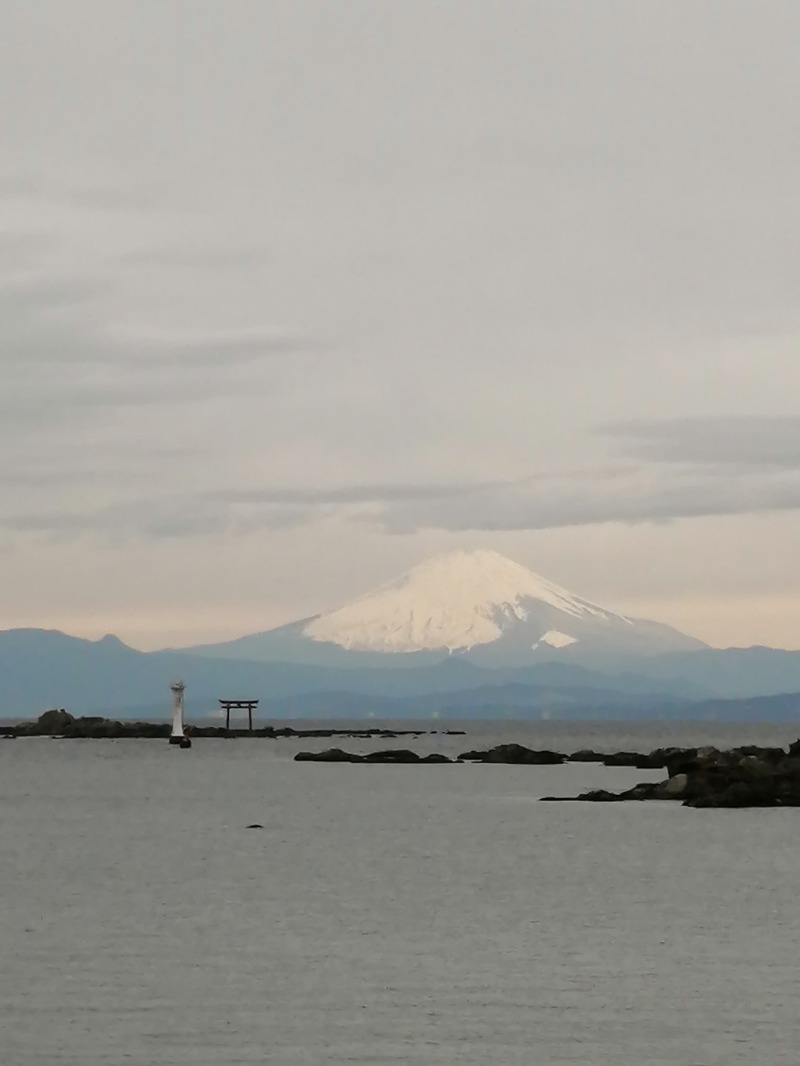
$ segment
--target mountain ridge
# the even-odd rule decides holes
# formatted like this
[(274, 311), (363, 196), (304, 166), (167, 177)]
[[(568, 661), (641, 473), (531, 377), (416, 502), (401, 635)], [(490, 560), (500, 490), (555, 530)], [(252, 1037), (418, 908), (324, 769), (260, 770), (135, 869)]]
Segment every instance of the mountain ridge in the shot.
[(800, 653), (767, 648), (715, 649), (659, 623), (628, 618), (575, 595), (495, 553), (482, 551), (434, 557), (398, 578), (336, 610), (221, 644), (142, 652), (130, 647), (111, 633), (93, 642), (54, 630), (0, 630), (0, 717), (34, 716), (51, 707), (117, 716), (140, 707), (169, 708), (169, 684), (178, 677), (187, 682), (187, 706), (202, 717), (216, 712), (218, 698), (259, 698), (261, 719), (284, 715), (364, 716), (448, 713), (522, 714), (624, 715), (646, 719), (661, 715), (715, 713), (714, 702), (744, 698), (752, 715), (771, 697), (784, 712), (800, 689)]
[(680, 713), (689, 720), (699, 714), (731, 713), (724, 701), (745, 699), (747, 713), (756, 716), (763, 705), (765, 714), (780, 696), (782, 717), (792, 705), (800, 711), (800, 671), (800, 652), (755, 647), (748, 649), (710, 649), (629, 661), (626, 666), (603, 671), (563, 660), (539, 661), (528, 666), (491, 669), (458, 657), (448, 657), (415, 669), (336, 668), (213, 658), (166, 650), (143, 653), (116, 640), (89, 641), (56, 631), (0, 630), (0, 718), (10, 720), (34, 717), (50, 707), (65, 707), (75, 714), (98, 713), (121, 718), (145, 706), (168, 713), (171, 681), (180, 676), (187, 682), (187, 708), (189, 715), (212, 715), (220, 698), (260, 698), (259, 720), (288, 716), (408, 717), (445, 708), (448, 715), (458, 717), (457, 706), (476, 715), (477, 693), (482, 693), (480, 705), (487, 717), (501, 717), (512, 705), (516, 713), (534, 717), (557, 707), (574, 717), (601, 713), (643, 719)]

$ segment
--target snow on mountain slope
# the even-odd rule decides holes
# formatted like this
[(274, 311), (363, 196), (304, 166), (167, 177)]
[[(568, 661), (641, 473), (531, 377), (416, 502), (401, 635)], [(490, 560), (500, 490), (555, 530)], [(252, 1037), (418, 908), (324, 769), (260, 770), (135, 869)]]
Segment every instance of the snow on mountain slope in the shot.
[(456, 551), (423, 562), (398, 579), (331, 612), (299, 620), (269, 631), (247, 635), (226, 643), (190, 649), (193, 653), (216, 657), (351, 668), (413, 668), (440, 662), (443, 657), (487, 668), (524, 666), (551, 661), (616, 669), (645, 655), (690, 651), (705, 647), (701, 642), (660, 623), (625, 617), (581, 598), (492, 550)]
[(492, 550), (458, 551), (438, 556), (412, 568), (406, 575), (334, 611), (311, 620), (303, 629), (303, 635), (317, 642), (329, 642), (347, 650), (404, 653), (445, 649), (449, 651), (464, 650), (495, 642), (511, 630), (531, 630), (531, 649), (541, 643), (557, 649), (576, 643), (587, 623), (596, 626), (632, 627), (634, 622), (582, 599)]

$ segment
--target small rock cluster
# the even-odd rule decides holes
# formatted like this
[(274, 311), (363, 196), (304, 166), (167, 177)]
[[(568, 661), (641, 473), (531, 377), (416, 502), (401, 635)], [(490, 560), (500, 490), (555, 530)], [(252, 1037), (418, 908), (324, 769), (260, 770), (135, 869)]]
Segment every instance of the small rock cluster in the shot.
[(516, 743), (509, 743), (499, 745), (487, 750), (474, 750), (465, 752), (457, 757), (461, 761), (531, 765), (552, 765), (563, 764), (567, 758), (564, 754), (548, 750), (535, 750)]
[(422, 757), (409, 749), (393, 749), (373, 752), (363, 755), (347, 752), (339, 748), (332, 748), (319, 752), (301, 752), (295, 755), (295, 761), (302, 762), (371, 763), (393, 763), (414, 764), (451, 763), (450, 759), (444, 755), (433, 753)]
[[(662, 781), (641, 783), (623, 792), (615, 793), (604, 790), (594, 790), (566, 799), (579, 801), (606, 802), (657, 800), (680, 800), (684, 806), (700, 808), (800, 806), (800, 739), (787, 749), (750, 746), (723, 751), (712, 747), (693, 749), (666, 749), (664, 763), (669, 777)], [(563, 797), (543, 797), (550, 802)]]

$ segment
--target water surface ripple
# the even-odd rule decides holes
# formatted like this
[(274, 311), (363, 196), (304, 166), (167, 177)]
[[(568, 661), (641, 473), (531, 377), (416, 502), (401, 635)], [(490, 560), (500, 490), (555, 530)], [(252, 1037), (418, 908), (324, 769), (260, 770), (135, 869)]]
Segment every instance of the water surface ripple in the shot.
[[(603, 786), (621, 788), (654, 775), (595, 767), (296, 765), (289, 756), (308, 742), (207, 740), (182, 753), (160, 741), (64, 741), (38, 739), (0, 742), (2, 905), (0, 912), (0, 1060), (4, 1066), (212, 1066), (272, 1062), (286, 1066), (340, 1064), (682, 1066), (742, 1063), (796, 1064), (800, 1031), (800, 953), (798, 811), (786, 810), (694, 811), (671, 804), (580, 805), (538, 804), (539, 795)], [(473, 745), (476, 736), (397, 741), (394, 745), (454, 752)], [(590, 725), (569, 747), (601, 746)], [(626, 726), (633, 736), (604, 737), (607, 747), (630, 746), (637, 727)], [(532, 740), (520, 723), (503, 739)], [(762, 740), (785, 743), (794, 738), (774, 730)], [(341, 745), (369, 751), (370, 740)]]

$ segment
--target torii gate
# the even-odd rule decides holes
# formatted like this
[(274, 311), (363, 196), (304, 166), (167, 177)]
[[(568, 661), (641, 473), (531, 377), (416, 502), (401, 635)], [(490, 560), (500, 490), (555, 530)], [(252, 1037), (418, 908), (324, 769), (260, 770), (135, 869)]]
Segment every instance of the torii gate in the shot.
[(253, 711), (258, 705), (259, 699), (219, 699), (218, 701), (222, 710), (224, 710), (226, 718), (226, 731), (230, 730), (230, 713), (232, 709), (237, 710), (247, 710), (248, 716), (248, 731), (253, 732)]

